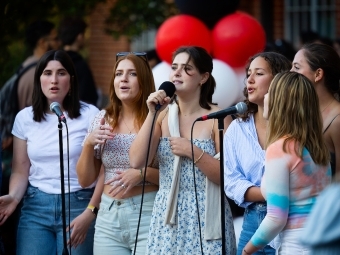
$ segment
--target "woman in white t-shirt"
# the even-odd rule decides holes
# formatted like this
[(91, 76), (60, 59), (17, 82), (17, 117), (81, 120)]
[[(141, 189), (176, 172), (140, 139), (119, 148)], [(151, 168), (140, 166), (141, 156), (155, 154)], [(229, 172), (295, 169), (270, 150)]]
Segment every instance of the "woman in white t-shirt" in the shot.
[[(95, 215), (87, 208), (88, 203), (97, 205), (99, 201), (91, 200), (94, 189), (94, 183), (85, 188), (79, 186), (76, 170), (76, 164), (82, 149), (81, 144), (86, 134), (88, 125), (98, 111), (96, 107), (79, 101), (77, 77), (72, 61), (63, 50), (53, 50), (46, 53), (42, 56), (37, 65), (34, 80), (34, 86), (32, 106), (23, 109), (17, 114), (12, 132), (14, 136), (13, 159), (13, 168), (10, 183), (9, 194), (4, 196), (0, 197), (0, 225), (4, 223), (22, 200), (22, 205), (17, 234), (17, 254), (65, 254), (63, 250), (67, 248), (66, 239), (69, 246), (73, 247), (71, 251), (73, 255), (79, 254), (92, 254)], [(62, 128), (64, 180), (65, 196), (62, 196), (61, 185), (61, 180), (58, 124), (62, 118), (66, 118)], [(59, 117), (50, 110), (50, 104), (53, 102), (59, 103), (63, 116)], [(65, 228), (70, 222), (71, 238), (68, 230), (65, 237)], [(62, 202), (65, 198), (65, 217), (62, 212)]]

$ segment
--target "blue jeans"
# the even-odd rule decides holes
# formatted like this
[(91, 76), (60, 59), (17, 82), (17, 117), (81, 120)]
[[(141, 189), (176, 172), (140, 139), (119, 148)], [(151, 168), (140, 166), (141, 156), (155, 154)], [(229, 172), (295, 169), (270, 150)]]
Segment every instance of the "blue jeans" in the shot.
[[(265, 203), (253, 203), (246, 208), (244, 214), (244, 218), (243, 222), (242, 229), (239, 240), (237, 252), (237, 255), (241, 255), (244, 247), (249, 241), (256, 231), (264, 218), (266, 215), (267, 211), (267, 207)], [(268, 245), (267, 245), (261, 250), (257, 251), (254, 255), (275, 255), (275, 249)]]
[[(48, 194), (39, 190), (38, 188), (29, 185), (23, 199), (23, 204), (20, 217), (17, 235), (17, 255), (54, 255), (56, 254), (61, 255), (64, 247), (63, 236), (62, 209), (61, 194)], [(93, 189), (83, 189), (76, 192), (70, 193), (70, 214), (69, 213), (69, 194), (65, 194), (66, 225), (68, 225), (70, 215), (70, 222), (85, 210), (93, 194)], [(94, 220), (92, 224), (89, 228), (85, 240), (82, 244), (71, 250), (71, 255), (93, 255)], [(67, 241), (69, 237), (67, 233)]]
[[(137, 195), (126, 199), (114, 199), (104, 194), (102, 194), (100, 206), (95, 227), (94, 246), (94, 255), (129, 255), (134, 254), (135, 241), (140, 209), (141, 195)], [(142, 211), (136, 249), (136, 255), (145, 255), (146, 246), (147, 242), (150, 224), (154, 201), (157, 191), (152, 192), (148, 192), (144, 194)]]

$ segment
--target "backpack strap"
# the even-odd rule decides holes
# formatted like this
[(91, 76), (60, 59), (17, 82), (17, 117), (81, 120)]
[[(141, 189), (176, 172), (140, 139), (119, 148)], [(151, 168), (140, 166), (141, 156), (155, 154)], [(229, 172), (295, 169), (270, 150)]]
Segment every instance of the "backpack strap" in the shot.
[(339, 114), (335, 116), (327, 126), (323, 132), (323, 134), (326, 132), (332, 123), (340, 114)]
[(33, 67), (37, 65), (37, 62), (32, 62), (34, 63), (31, 63), (28, 65), (24, 67), (22, 67), (22, 64), (17, 71), (17, 75), (18, 75), (17, 79), (18, 81), (20, 77), (27, 71)]
[(15, 117), (19, 110), (18, 101), (18, 86), (19, 80), (23, 74), (33, 67), (37, 65), (37, 62), (34, 62), (24, 67), (20, 66), (15, 73), (5, 84), (0, 91), (0, 135), (3, 140), (11, 135), (11, 133)]
[(11, 93), (14, 95), (11, 97), (13, 101), (14, 100), (16, 107), (15, 111), (17, 112), (19, 111), (18, 102), (18, 86), (20, 79), (24, 73), (28, 71), (30, 69), (36, 66), (37, 64), (37, 62), (33, 62), (26, 66), (18, 69), (17, 73), (17, 77), (14, 84)]

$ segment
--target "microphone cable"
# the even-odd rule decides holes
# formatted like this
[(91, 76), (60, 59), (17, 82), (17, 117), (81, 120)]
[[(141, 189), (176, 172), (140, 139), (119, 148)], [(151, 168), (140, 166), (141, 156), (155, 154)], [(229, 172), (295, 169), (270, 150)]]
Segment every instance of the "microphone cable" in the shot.
[(71, 215), (70, 212), (71, 205), (70, 200), (70, 170), (69, 163), (70, 165), (69, 156), (69, 137), (68, 126), (65, 121), (66, 132), (67, 144), (67, 170), (68, 192), (68, 216), (69, 235), (70, 245), (70, 250), (69, 254), (71, 255), (72, 241), (71, 237), (70, 222)]
[(135, 241), (134, 252), (133, 254), (135, 255), (136, 253), (136, 249), (137, 245), (138, 237), (139, 230), (141, 217), (143, 204), (144, 193), (146, 177), (147, 170), (148, 164), (148, 160), (150, 151), (150, 147), (153, 131), (157, 113), (159, 109), (156, 108), (156, 111), (153, 118), (149, 138), (147, 152), (146, 157), (145, 169), (143, 178), (142, 193), (141, 199), (139, 216), (137, 228)]
[(194, 159), (194, 155), (193, 144), (194, 146), (193, 139), (193, 129), (195, 124), (197, 120), (195, 120), (192, 125), (191, 130), (191, 143), (192, 161), (192, 169), (193, 173), (194, 189), (195, 193), (196, 207), (197, 211), (198, 223), (199, 232), (200, 242), (201, 254), (203, 255), (202, 237), (201, 230), (200, 216), (198, 203), (197, 192), (196, 181), (195, 168)]

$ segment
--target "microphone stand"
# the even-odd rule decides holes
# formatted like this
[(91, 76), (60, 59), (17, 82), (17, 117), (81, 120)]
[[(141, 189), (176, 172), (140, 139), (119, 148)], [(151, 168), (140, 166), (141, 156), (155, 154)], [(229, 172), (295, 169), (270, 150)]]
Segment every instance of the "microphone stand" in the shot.
[(61, 120), (58, 116), (59, 124), (58, 123), (59, 136), (59, 142), (60, 162), (60, 171), (61, 185), (61, 189), (62, 209), (62, 214), (63, 234), (63, 246), (64, 244), (62, 255), (68, 255), (67, 243), (66, 228), (66, 217), (65, 200), (65, 196), (64, 177), (64, 170), (63, 151), (63, 144), (62, 129), (62, 125)]
[(218, 121), (219, 136), (220, 150), (220, 187), (221, 207), (221, 221), (222, 241), (222, 255), (226, 255), (226, 246), (225, 241), (226, 243), (225, 230), (225, 202), (224, 183), (224, 164), (223, 145), (223, 140), (224, 122), (224, 118), (219, 118)]

